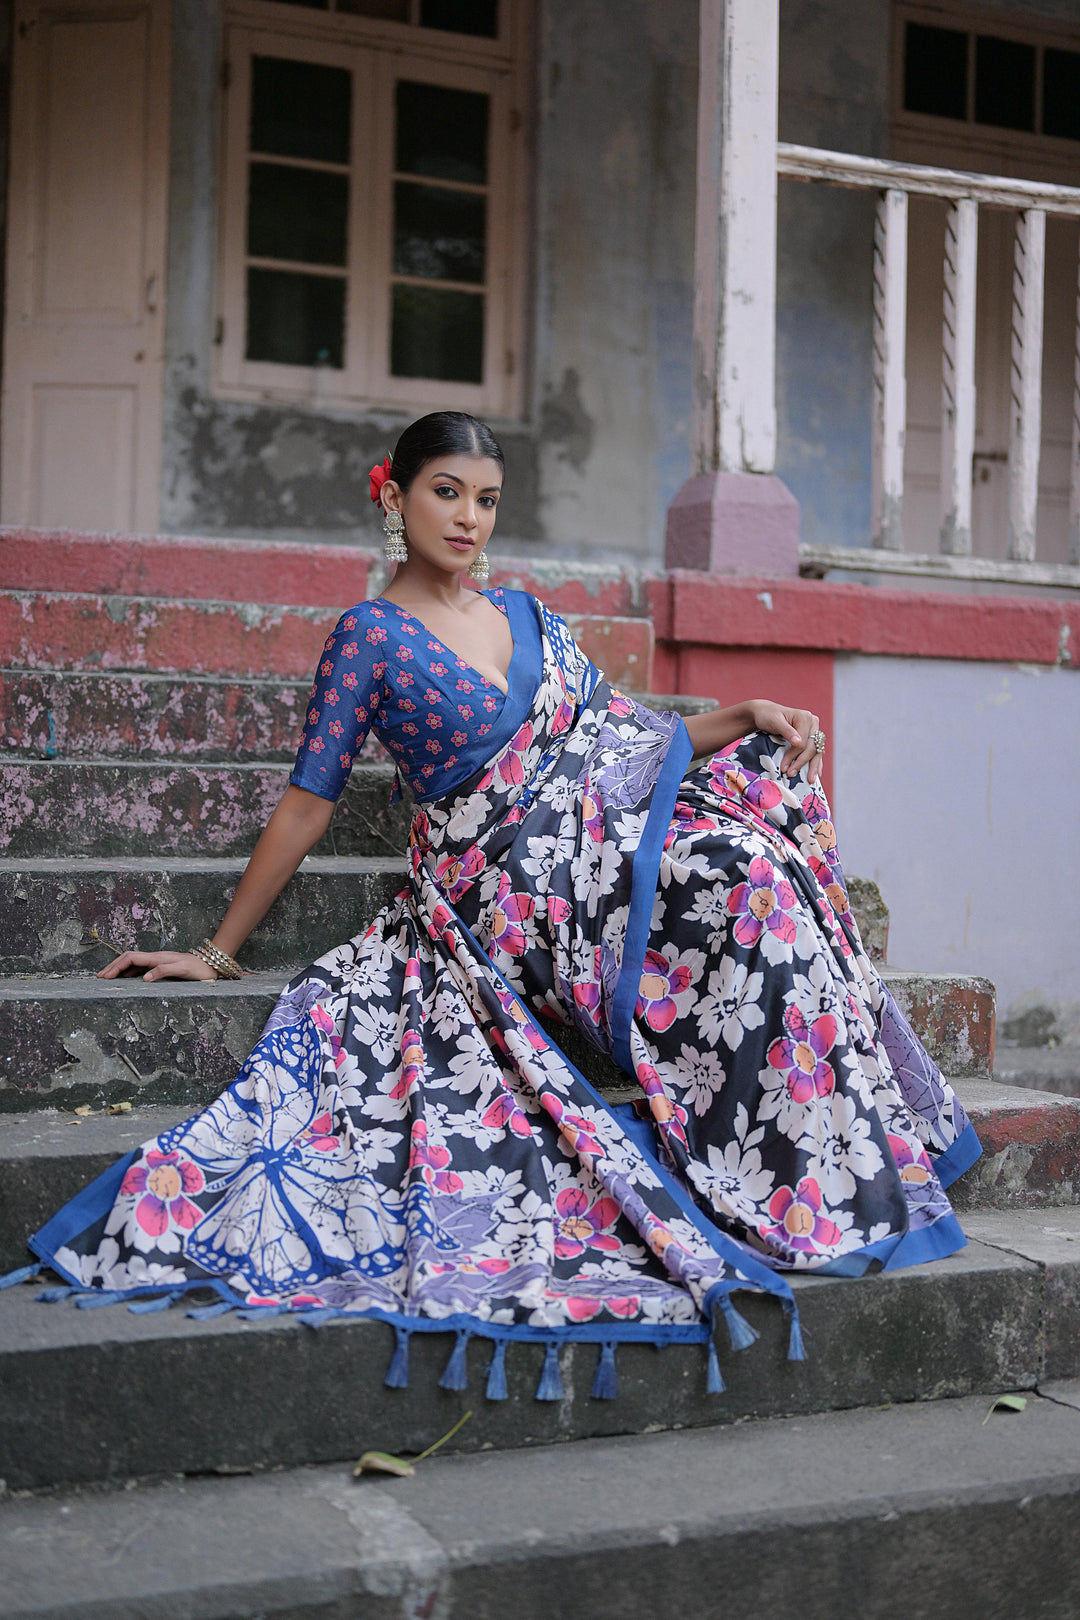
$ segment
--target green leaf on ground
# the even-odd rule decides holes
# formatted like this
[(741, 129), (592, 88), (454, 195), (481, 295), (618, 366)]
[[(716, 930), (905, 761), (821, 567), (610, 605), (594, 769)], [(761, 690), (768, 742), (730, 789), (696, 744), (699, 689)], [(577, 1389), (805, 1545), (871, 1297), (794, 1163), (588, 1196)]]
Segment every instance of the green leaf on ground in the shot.
[(470, 1408), (450, 1430), (411, 1461), (386, 1452), (370, 1451), (363, 1454), (353, 1468), (354, 1478), (367, 1473), (380, 1473), (409, 1478), (414, 1472), (416, 1464), (429, 1457), (457, 1433), (472, 1416)]
[(1015, 1394), (1003, 1394), (995, 1399), (988, 1411), (983, 1421), (983, 1427), (987, 1423), (995, 1411), (1023, 1412), (1027, 1404), (1027, 1396)]

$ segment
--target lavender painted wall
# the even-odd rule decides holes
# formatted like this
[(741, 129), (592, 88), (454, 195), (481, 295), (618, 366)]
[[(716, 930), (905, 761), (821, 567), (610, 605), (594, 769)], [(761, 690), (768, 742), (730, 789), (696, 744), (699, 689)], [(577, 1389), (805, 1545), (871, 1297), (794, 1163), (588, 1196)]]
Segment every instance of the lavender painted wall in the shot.
[(1080, 671), (1025, 665), (841, 656), (835, 665), (835, 811), (846, 868), (878, 882), (891, 913), (889, 962), (901, 967), (985, 974), (997, 983), (1000, 1009), (1006, 1016), (1036, 1004), (1053, 1008), (1059, 1033), (1080, 1040), (1080, 951), (1076, 896), (1080, 893), (1080, 850), (1075, 835), (1080, 788)]

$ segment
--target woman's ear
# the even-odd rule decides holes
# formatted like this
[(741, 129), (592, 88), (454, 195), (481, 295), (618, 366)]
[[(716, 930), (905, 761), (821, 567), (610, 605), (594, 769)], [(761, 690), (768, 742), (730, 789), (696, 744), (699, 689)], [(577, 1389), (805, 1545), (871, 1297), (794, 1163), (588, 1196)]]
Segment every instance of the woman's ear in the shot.
[(399, 486), (393, 480), (386, 480), (380, 490), (380, 498), (384, 511), (401, 511), (402, 493)]

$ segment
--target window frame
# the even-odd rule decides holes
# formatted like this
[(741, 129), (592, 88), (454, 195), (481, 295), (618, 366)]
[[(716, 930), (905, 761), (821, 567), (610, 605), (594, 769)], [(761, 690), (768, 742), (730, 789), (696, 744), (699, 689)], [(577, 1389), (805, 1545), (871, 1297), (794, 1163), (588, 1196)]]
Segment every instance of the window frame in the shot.
[[(444, 407), (502, 419), (522, 419), (526, 404), (523, 352), (525, 338), (527, 203), (525, 117), (530, 6), (500, 0), (500, 39), (494, 40), (366, 18), (319, 12), (270, 0), (233, 0), (225, 18), (218, 249), (212, 391), (216, 397), (247, 402), (279, 402), (352, 413), (382, 409), (417, 414)], [(343, 370), (246, 360), (246, 274), (251, 56), (266, 55), (347, 68), (353, 75), (353, 114), (349, 160), (347, 252), (345, 267), (297, 265), (305, 273), (342, 277), (346, 280)], [(390, 371), (393, 226), (395, 84), (401, 79), (485, 93), (490, 99), (485, 280), (475, 289), (485, 297), (483, 382), (465, 383), (393, 376)], [(267, 161), (305, 167), (341, 168), (268, 155)]]
[[(1015, 12), (1001, 12), (976, 5), (955, 6), (930, 0), (893, 0), (890, 73), (890, 137), (892, 154), (910, 161), (935, 163), (934, 149), (945, 147), (970, 155), (972, 169), (1073, 184), (1080, 156), (1080, 140), (1040, 134), (1043, 108), (1043, 52), (1050, 48), (1080, 53), (1080, 27)], [(906, 110), (904, 106), (904, 66), (905, 32), (908, 21), (968, 34), (968, 72), (966, 118), (962, 120)], [(974, 35), (986, 34), (1035, 47), (1035, 132), (974, 122)]]

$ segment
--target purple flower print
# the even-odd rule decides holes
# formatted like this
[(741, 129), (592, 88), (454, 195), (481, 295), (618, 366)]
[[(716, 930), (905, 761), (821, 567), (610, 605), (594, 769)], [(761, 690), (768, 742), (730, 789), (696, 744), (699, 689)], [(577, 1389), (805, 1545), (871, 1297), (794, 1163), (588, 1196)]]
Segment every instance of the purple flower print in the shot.
[(793, 1249), (808, 1253), (835, 1248), (841, 1241), (842, 1233), (832, 1220), (820, 1214), (823, 1199), (819, 1184), (812, 1177), (805, 1177), (793, 1188), (784, 1185), (774, 1193), (769, 1204), (769, 1214), (774, 1224), (764, 1234)]
[(820, 1015), (810, 1026), (798, 1006), (789, 1005), (785, 1011), (783, 1021), (788, 1036), (773, 1041), (767, 1051), (767, 1062), (773, 1068), (784, 1074), (786, 1087), (792, 1100), (799, 1104), (806, 1104), (814, 1095), (823, 1096), (831, 1094), (835, 1086), (834, 1070), (825, 1060), (834, 1047), (838, 1033), (837, 1019), (830, 1014)]
[(914, 1145), (889, 1132), (887, 1140), (902, 1183), (917, 1186), (925, 1186), (932, 1180), (934, 1172), (928, 1156), (920, 1146), (917, 1151)]
[(751, 860), (748, 871), (748, 882), (737, 885), (728, 897), (727, 906), (730, 915), (736, 919), (733, 930), (736, 941), (745, 947), (754, 947), (766, 930), (786, 944), (794, 943), (797, 925), (790, 913), (796, 906), (795, 892), (787, 880), (779, 876), (772, 863), (760, 855)]
[(326, 1112), (314, 1120), (296, 1139), (298, 1144), (309, 1147), (320, 1153), (329, 1153), (335, 1151), (339, 1144), (339, 1139), (333, 1132), (333, 1122), (331, 1112)]
[(161, 1237), (173, 1223), (187, 1231), (195, 1228), (203, 1213), (186, 1195), (201, 1192), (205, 1180), (200, 1169), (177, 1151), (166, 1153), (151, 1149), (146, 1153), (144, 1163), (130, 1168), (122, 1181), (121, 1192), (129, 1194), (142, 1193), (135, 1207), (135, 1217), (142, 1230), (152, 1237)]
[(663, 1032), (673, 1023), (677, 1014), (676, 997), (689, 989), (692, 977), (690, 966), (682, 965), (672, 968), (662, 953), (651, 949), (646, 952), (635, 1013), (654, 1031)]
[(521, 924), (532, 918), (535, 910), (535, 900), (528, 894), (511, 892), (508, 878), (504, 877), (501, 883), (496, 905), (491, 922), (492, 944), (511, 956), (517, 957), (523, 954), (526, 948), (526, 936)]
[(532, 1136), (532, 1129), (527, 1116), (509, 1092), (504, 1090), (485, 1111), (482, 1116), (482, 1124), (492, 1129), (502, 1129), (508, 1126), (515, 1135), (524, 1138)]
[(474, 844), (463, 855), (444, 858), (436, 864), (436, 880), (448, 900), (453, 904), (467, 891), (486, 866), (486, 857)]
[(562, 1259), (577, 1258), (588, 1248), (617, 1252), (621, 1246), (618, 1239), (608, 1234), (607, 1229), (614, 1224), (620, 1212), (618, 1203), (613, 1199), (603, 1197), (590, 1204), (588, 1194), (580, 1187), (566, 1187), (556, 1197), (554, 1203), (556, 1217), (555, 1254)]
[(446, 1169), (451, 1157), (449, 1151), (441, 1145), (428, 1146), (427, 1127), (424, 1121), (418, 1119), (412, 1125), (409, 1166), (410, 1170), (418, 1168), (427, 1185), (442, 1192), (453, 1193), (461, 1190), (463, 1183), (460, 1176)]
[(366, 640), (373, 645), (378, 645), (387, 639), (387, 631), (380, 627), (370, 627), (366, 632)]

